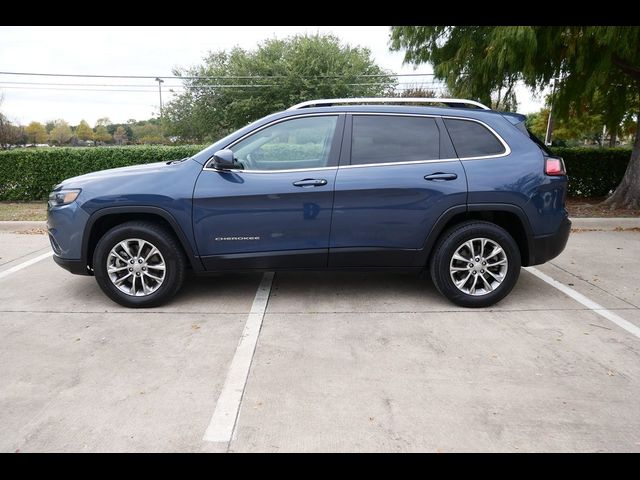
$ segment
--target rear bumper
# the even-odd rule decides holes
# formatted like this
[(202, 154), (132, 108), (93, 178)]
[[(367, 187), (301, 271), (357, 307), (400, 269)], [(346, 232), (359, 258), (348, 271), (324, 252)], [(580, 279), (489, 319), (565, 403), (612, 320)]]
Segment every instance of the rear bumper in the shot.
[(567, 243), (571, 227), (571, 222), (566, 216), (557, 231), (554, 233), (549, 235), (537, 236), (533, 238), (533, 250), (529, 265), (537, 265), (548, 261), (559, 255), (564, 249)]
[(81, 260), (73, 260), (61, 258), (54, 254), (53, 259), (58, 265), (65, 269), (74, 274), (81, 275), (91, 275), (91, 271), (87, 267), (86, 263)]

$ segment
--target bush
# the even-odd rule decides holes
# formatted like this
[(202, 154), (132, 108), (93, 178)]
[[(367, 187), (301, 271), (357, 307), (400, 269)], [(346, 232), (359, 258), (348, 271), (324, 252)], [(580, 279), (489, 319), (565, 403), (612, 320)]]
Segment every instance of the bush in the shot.
[[(178, 159), (193, 155), (201, 150), (204, 146), (189, 145), (187, 146), (134, 146), (114, 147), (17, 149), (0, 152), (0, 200), (45, 200), (54, 185), (67, 178), (103, 169)], [(569, 176), (569, 196), (593, 197), (605, 196), (619, 184), (625, 172), (632, 151), (627, 148), (553, 148), (553, 153), (564, 158)], [(299, 154), (307, 158), (319, 154), (315, 145), (301, 146)], [(269, 154), (277, 154), (280, 146), (274, 145)]]
[(277, 160), (284, 161), (296, 161), (318, 159), (322, 156), (323, 144), (316, 144), (310, 143), (308, 144), (293, 145), (279, 144), (271, 144), (263, 145), (261, 149), (264, 154), (264, 160), (269, 161), (273, 161)]
[(190, 156), (202, 150), (203, 146), (189, 145), (187, 146), (143, 146), (64, 148), (41, 148), (31, 149), (23, 148), (0, 152), (0, 200), (45, 200), (53, 186), (65, 179), (95, 171), (111, 168), (162, 161), (174, 160)]
[(607, 195), (618, 186), (624, 175), (631, 155), (631, 148), (587, 148), (583, 147), (571, 148), (551, 148), (554, 154), (563, 157), (569, 178), (568, 196), (601, 197)]

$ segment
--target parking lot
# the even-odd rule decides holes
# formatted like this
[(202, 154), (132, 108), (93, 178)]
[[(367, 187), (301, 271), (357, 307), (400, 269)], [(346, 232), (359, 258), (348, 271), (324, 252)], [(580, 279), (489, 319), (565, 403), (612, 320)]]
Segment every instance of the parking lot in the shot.
[[(48, 257), (29, 263), (51, 250), (37, 223), (2, 222), (0, 236), (0, 451), (192, 451), (196, 452), (287, 451), (640, 451), (640, 219), (577, 220), (566, 251), (550, 263), (522, 273), (514, 292), (492, 309), (472, 310), (456, 307), (439, 296), (427, 278), (391, 273), (294, 272), (270, 274), (234, 274), (188, 279), (179, 295), (167, 306), (149, 310), (129, 310), (112, 303), (99, 289), (93, 278), (69, 275)], [(598, 305), (581, 303), (540, 277), (539, 271)]]

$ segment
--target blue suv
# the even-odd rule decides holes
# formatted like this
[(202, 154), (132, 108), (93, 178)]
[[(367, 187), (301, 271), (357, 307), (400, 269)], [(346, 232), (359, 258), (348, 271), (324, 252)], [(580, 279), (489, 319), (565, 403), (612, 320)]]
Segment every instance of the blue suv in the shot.
[(451, 301), (466, 308), (490, 306), (505, 297), (515, 285), (521, 266), (541, 264), (563, 251), (571, 228), (565, 205), (567, 178), (562, 159), (555, 157), (525, 128), (523, 115), (493, 111), (476, 102), (456, 99), (330, 99), (305, 102), (254, 122), (224, 138), (190, 158), (97, 172), (65, 180), (51, 192), (48, 210), (48, 231), (56, 263), (75, 274), (94, 275), (101, 289), (115, 302), (130, 307), (153, 307), (167, 301), (179, 290), (188, 269), (199, 275), (213, 272), (306, 269), (371, 269), (420, 272), (428, 270), (436, 288)]

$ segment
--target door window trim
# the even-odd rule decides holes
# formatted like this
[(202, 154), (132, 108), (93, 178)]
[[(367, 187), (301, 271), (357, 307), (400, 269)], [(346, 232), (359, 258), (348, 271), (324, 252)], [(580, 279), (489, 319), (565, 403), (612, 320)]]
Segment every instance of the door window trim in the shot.
[[(316, 116), (338, 116), (338, 123), (332, 144), (331, 150), (333, 150), (335, 142), (339, 141), (342, 145), (342, 150), (349, 149), (341, 154), (338, 150), (337, 155), (340, 159), (339, 164), (331, 166), (296, 169), (268, 170), (251, 170), (231, 169), (223, 171), (238, 173), (248, 173), (269, 174), (340, 169), (358, 168), (383, 166), (421, 164), (470, 160), (478, 160), (499, 158), (507, 156), (512, 153), (510, 146), (492, 127), (482, 121), (467, 117), (458, 116), (427, 114), (376, 112), (343, 112), (325, 113), (312, 113), (289, 116), (272, 121), (248, 133), (228, 144), (225, 148), (230, 148), (244, 139), (262, 130), (278, 123), (300, 118)], [(344, 140), (352, 141), (352, 122), (348, 122), (350, 128), (348, 134), (346, 126), (347, 122), (345, 119), (347, 115), (351, 116), (362, 115), (422, 117), (440, 119), (464, 120), (479, 123), (490, 131), (500, 142), (505, 147), (505, 152), (495, 155), (468, 157), (452, 157), (426, 160), (378, 163), (351, 165), (351, 145), (344, 145)], [(212, 157), (206, 161), (203, 170), (220, 172), (222, 171), (209, 166), (212, 161)], [(349, 163), (341, 164), (345, 153)], [(342, 118), (342, 126), (339, 125)]]
[[(436, 159), (411, 161), (378, 163), (351, 165), (351, 149), (348, 145), (349, 150), (346, 159), (349, 163), (340, 165), (338, 169), (399, 165), (421, 164), (443, 162), (484, 159), (490, 159), (503, 157), (511, 154), (511, 149), (505, 140), (491, 127), (482, 121), (466, 117), (429, 114), (397, 113), (376, 112), (350, 112), (351, 116), (362, 115), (404, 116), (434, 118), (464, 120), (472, 121), (480, 124), (489, 130), (500, 142), (505, 147), (505, 152), (496, 155), (492, 155), (472, 157), (452, 157)], [(351, 130), (348, 141), (352, 143), (353, 127), (352, 121), (350, 123)], [(442, 130), (439, 135), (443, 135)]]
[[(313, 113), (289, 116), (277, 119), (249, 132), (225, 146), (224, 149), (230, 149), (235, 145), (245, 139), (261, 131), (274, 125), (288, 121), (309, 117), (328, 116), (337, 117), (337, 121), (329, 153), (329, 162), (333, 161), (337, 164), (321, 167), (316, 167), (289, 169), (269, 170), (231, 169), (220, 170), (210, 166), (213, 160), (213, 156), (206, 161), (203, 170), (221, 172), (246, 173), (270, 174), (311, 171), (334, 170), (338, 168), (338, 159), (343, 135), (345, 114), (344, 112), (337, 112), (333, 113)], [(330, 158), (333, 154), (334, 159)]]

